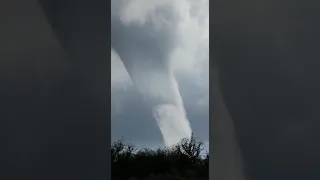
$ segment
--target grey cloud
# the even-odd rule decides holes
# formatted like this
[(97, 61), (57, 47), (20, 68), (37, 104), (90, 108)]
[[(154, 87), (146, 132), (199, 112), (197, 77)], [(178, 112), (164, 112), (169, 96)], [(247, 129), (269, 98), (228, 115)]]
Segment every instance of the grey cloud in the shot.
[(208, 89), (205, 88), (201, 86), (197, 86), (195, 81), (190, 80), (193, 78), (186, 78), (177, 76), (177, 78), (180, 88), (181, 95), (183, 99), (187, 114), (187, 116), (189, 120), (195, 136), (199, 137), (201, 140), (208, 141), (209, 139), (208, 135), (209, 133), (209, 126), (208, 128), (209, 120), (209, 108)]
[(113, 141), (121, 139), (123, 137), (125, 140), (135, 144), (142, 143), (151, 144), (155, 142), (162, 143), (162, 137), (156, 122), (153, 117), (151, 109), (142, 99), (140, 95), (133, 89), (125, 91), (127, 92), (121, 94), (125, 96), (121, 103), (121, 111), (113, 116), (112, 125), (112, 139)]

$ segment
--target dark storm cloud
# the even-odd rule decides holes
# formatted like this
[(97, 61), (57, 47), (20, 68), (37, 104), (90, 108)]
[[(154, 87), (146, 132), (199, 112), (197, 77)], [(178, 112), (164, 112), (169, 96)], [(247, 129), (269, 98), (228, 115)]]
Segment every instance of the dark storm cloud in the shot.
[[(37, 1), (13, 1), (0, 3), (0, 19), (3, 26), (0, 33), (1, 45), (0, 51), (1, 59), (0, 95), (1, 143), (1, 179), (54, 179), (106, 179), (108, 168), (108, 140), (107, 133), (108, 109), (108, 84), (109, 80), (107, 67), (105, 62), (109, 56), (108, 49), (108, 32), (107, 23), (100, 23), (108, 21), (108, 0), (103, 4), (96, 4), (79, 1), (77, 6), (70, 1), (46, 1), (49, 5), (44, 8), (48, 16), (49, 24), (46, 19)], [(66, 3), (68, 7), (60, 6), (62, 2)]]
[(320, 19), (319, 3), (313, 0), (301, 1), (263, 1), (265, 0), (239, 2), (228, 0), (215, 1), (211, 4), (213, 8), (211, 21), (213, 28), (210, 33), (211, 41), (211, 52), (219, 70), (220, 84), (222, 94), (235, 126), (236, 132), (244, 158), (248, 176), (252, 180), (265, 180), (270, 179), (277, 180), (320, 179), (320, 174), (317, 168), (320, 164), (320, 145), (319, 140), (320, 136), (318, 128), (320, 126), (318, 108), (320, 100), (319, 92), (320, 88), (318, 81), (320, 67), (318, 45), (320, 37), (319, 32), (320, 26), (316, 19)]

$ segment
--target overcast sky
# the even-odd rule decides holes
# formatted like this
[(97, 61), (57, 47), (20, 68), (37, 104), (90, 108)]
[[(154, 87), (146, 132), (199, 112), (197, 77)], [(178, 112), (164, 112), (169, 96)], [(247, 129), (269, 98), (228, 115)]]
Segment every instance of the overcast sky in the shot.
[[(209, 88), (208, 57), (209, 31), (208, 0), (178, 0), (174, 1), (166, 0), (161, 1), (153, 0), (116, 0), (112, 2), (113, 18), (119, 18), (123, 24), (134, 21), (141, 23), (150, 17), (154, 18), (163, 19), (174, 23), (167, 31), (174, 32), (174, 44), (168, 55), (170, 60), (170, 66), (173, 71), (179, 87), (189, 121), (195, 135), (204, 141), (208, 141), (209, 132), (208, 123), (208, 119), (209, 113), (208, 108)], [(137, 145), (145, 147), (152, 147), (162, 145), (163, 141), (160, 130), (155, 119), (153, 118), (151, 109), (136, 90), (117, 53), (112, 50), (112, 140), (116, 140), (124, 137), (125, 140)], [(172, 16), (167, 16), (163, 13), (155, 13), (160, 9), (170, 9)], [(154, 24), (147, 24), (144, 26), (154, 26)], [(157, 33), (151, 32), (156, 37)]]

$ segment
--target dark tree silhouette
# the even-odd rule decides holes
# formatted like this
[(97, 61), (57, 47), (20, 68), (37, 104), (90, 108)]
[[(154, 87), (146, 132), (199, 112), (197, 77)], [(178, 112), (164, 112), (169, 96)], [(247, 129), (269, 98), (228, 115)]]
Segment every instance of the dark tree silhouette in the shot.
[(112, 163), (112, 180), (196, 180), (201, 180), (208, 179), (209, 154), (204, 151), (204, 146), (202, 141), (198, 140), (193, 136), (189, 139), (182, 139), (180, 143), (171, 147), (154, 149), (147, 149), (147, 148), (138, 150), (131, 144), (125, 143), (123, 139), (120, 140), (113, 143), (111, 147)]

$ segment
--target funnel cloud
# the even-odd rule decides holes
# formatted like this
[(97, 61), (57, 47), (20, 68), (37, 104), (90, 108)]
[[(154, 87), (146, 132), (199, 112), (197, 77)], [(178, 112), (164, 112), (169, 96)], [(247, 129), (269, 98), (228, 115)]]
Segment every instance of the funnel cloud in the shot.
[[(175, 144), (183, 138), (187, 138), (191, 137), (192, 131), (180, 93), (175, 74), (175, 68), (173, 58), (175, 51), (181, 44), (181, 38), (178, 34), (180, 25), (184, 16), (182, 9), (176, 5), (177, 1), (144, 1), (130, 0), (128, 1), (113, 1), (111, 27), (112, 31), (111, 44), (114, 51), (118, 56), (126, 70), (128, 77), (145, 101), (149, 106), (162, 134), (165, 145), (168, 146)], [(190, 4), (188, 1), (181, 1), (183, 6), (185, 3)]]

